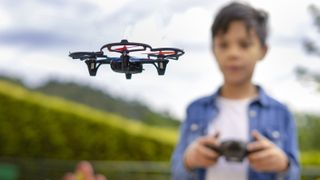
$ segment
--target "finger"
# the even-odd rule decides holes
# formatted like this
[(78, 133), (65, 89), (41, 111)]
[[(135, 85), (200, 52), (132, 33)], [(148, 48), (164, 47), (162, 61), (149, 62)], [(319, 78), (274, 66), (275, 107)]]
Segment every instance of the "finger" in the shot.
[(105, 176), (101, 174), (97, 174), (96, 176), (96, 180), (107, 180)]
[(273, 166), (273, 162), (271, 160), (267, 159), (266, 161), (256, 161), (252, 163), (250, 163), (250, 166), (257, 171), (267, 171), (271, 170)]
[(63, 176), (62, 180), (75, 180), (73, 173), (69, 173), (71, 172), (67, 173)]
[(202, 163), (201, 161), (202, 167), (204, 167), (206, 168), (216, 163), (217, 161), (218, 160), (209, 159), (206, 158), (202, 159)]
[(263, 161), (268, 160), (272, 155), (272, 151), (269, 149), (265, 149), (267, 150), (264, 150), (256, 152), (249, 154), (248, 158), (250, 162)]
[(264, 170), (270, 166), (273, 166), (274, 164), (273, 160), (274, 158), (272, 157), (266, 158), (262, 160), (250, 160), (249, 157), (248, 157), (250, 165), (251, 166), (258, 170)]
[(218, 140), (219, 139), (215, 138), (215, 136), (217, 137), (218, 135), (214, 135), (214, 137), (213, 137), (211, 136), (207, 136), (201, 137), (198, 139), (198, 143), (202, 145), (207, 145), (218, 146)]
[(265, 170), (265, 166), (261, 165), (261, 163), (253, 163), (249, 165), (251, 166), (251, 168), (258, 172), (261, 172)]
[(270, 140), (265, 139), (263, 140), (257, 141), (250, 143), (247, 145), (247, 149), (249, 152), (253, 152), (263, 150), (271, 147), (272, 145), (273, 144), (268, 141)]
[(262, 140), (266, 139), (263, 135), (256, 130), (253, 130), (251, 134), (255, 140), (259, 141)]
[(220, 132), (219, 131), (215, 131), (217, 132), (213, 134), (213, 137), (216, 139), (218, 139), (220, 135)]
[(215, 159), (213, 160), (218, 159), (216, 158), (220, 155), (218, 153), (210, 149), (205, 146), (199, 146), (198, 148), (198, 152), (205, 157), (211, 159)]

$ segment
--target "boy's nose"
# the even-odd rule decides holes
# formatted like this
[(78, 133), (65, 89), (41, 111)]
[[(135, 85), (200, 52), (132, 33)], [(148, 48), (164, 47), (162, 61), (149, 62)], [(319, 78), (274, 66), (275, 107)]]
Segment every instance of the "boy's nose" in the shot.
[(227, 53), (228, 60), (238, 60), (240, 58), (241, 54), (241, 52), (239, 48), (237, 47), (230, 47)]

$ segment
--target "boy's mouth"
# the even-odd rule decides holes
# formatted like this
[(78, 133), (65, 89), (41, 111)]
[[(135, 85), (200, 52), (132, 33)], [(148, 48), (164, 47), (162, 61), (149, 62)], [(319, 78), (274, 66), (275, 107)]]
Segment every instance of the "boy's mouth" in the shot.
[(230, 66), (226, 66), (225, 70), (226, 69), (228, 71), (232, 72), (236, 72), (241, 70), (244, 68), (242, 66), (232, 65)]

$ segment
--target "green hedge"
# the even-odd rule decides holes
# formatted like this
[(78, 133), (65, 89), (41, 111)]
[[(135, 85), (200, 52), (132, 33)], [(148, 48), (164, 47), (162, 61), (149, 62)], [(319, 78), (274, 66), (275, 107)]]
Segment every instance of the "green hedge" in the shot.
[[(105, 160), (126, 160), (167, 161), (170, 157), (175, 143), (177, 139), (177, 132), (173, 130), (161, 128), (156, 128), (144, 125), (135, 121), (130, 121), (116, 115), (95, 110), (88, 107), (53, 97), (45, 96), (38, 93), (28, 91), (20, 86), (11, 84), (4, 81), (0, 81), (0, 156), (46, 158), (72, 159)], [(301, 161), (302, 165), (320, 165), (320, 151), (301, 152)]]
[(305, 151), (300, 153), (301, 165), (304, 166), (304, 165), (308, 166), (312, 165), (313, 166), (320, 166), (320, 152), (318, 151)]
[(16, 85), (13, 85), (0, 80), (0, 156), (48, 158), (70, 159), (109, 160), (134, 160), (165, 161), (169, 160), (175, 143), (177, 138), (177, 132), (173, 130), (150, 127), (137, 122), (131, 121), (116, 115), (98, 111), (85, 106), (52, 97), (29, 91)]

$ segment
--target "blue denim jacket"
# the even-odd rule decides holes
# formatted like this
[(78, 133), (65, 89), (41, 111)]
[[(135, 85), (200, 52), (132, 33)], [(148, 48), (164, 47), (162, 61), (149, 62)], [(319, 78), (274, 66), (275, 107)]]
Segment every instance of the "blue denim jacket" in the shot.
[[(251, 102), (248, 109), (249, 125), (249, 130), (248, 134), (255, 129), (257, 130), (279, 147), (285, 152), (289, 160), (289, 167), (286, 172), (278, 173), (266, 173), (258, 172), (249, 167), (248, 168), (248, 178), (251, 180), (265, 180), (278, 179), (293, 180), (300, 179), (300, 172), (298, 154), (298, 147), (297, 143), (295, 123), (293, 118), (286, 106), (280, 103), (266, 94), (263, 89), (257, 86), (259, 93), (256, 99)], [(171, 160), (172, 162), (172, 175), (174, 180), (187, 180), (191, 179), (204, 180), (205, 178), (206, 168), (200, 168), (189, 171), (184, 167), (183, 158), (184, 151), (186, 150), (187, 146), (200, 136), (203, 136), (207, 134), (208, 124), (213, 121), (219, 112), (215, 103), (220, 91), (219, 89), (217, 92), (212, 95), (197, 100), (190, 104), (187, 109), (187, 115), (185, 121), (182, 123), (180, 131), (180, 139), (176, 147)], [(250, 135), (251, 139), (252, 142), (253, 140)]]

